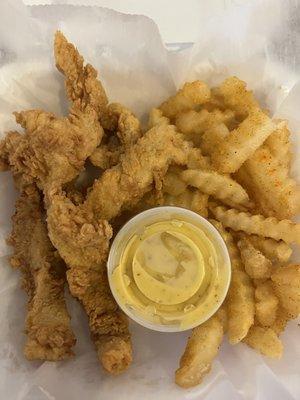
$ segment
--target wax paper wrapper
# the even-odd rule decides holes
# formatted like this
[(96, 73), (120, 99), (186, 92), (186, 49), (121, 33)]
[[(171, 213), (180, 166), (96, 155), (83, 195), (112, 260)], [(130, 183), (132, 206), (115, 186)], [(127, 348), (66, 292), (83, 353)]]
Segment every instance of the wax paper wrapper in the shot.
[[(131, 108), (144, 120), (148, 110), (174, 91), (184, 80), (203, 79), (212, 84), (218, 83), (226, 76), (234, 74), (247, 81), (265, 107), (278, 116), (289, 119), (293, 135), (295, 158), (292, 171), (300, 180), (300, 119), (298, 107), (300, 101), (299, 62), (300, 52), (298, 27), (300, 15), (298, 1), (241, 1), (208, 20), (203, 20), (199, 15), (199, 40), (191, 48), (170, 52), (162, 42), (158, 29), (152, 20), (142, 16), (126, 15), (95, 7), (75, 7), (66, 5), (26, 7), (19, 0), (8, 0), (0, 3), (0, 134), (16, 127), (11, 113), (16, 110), (41, 107), (59, 114), (66, 113), (67, 107), (62, 76), (55, 70), (52, 46), (54, 30), (60, 29), (76, 44), (86, 59), (98, 69), (111, 101), (118, 101)], [(127, 372), (117, 377), (108, 376), (100, 368), (89, 335), (87, 320), (79, 305), (67, 293), (69, 310), (72, 316), (72, 324), (77, 337), (76, 356), (68, 361), (55, 363), (28, 362), (23, 355), (26, 297), (20, 287), (18, 273), (9, 267), (8, 260), (11, 250), (4, 241), (11, 228), (10, 218), (13, 212), (16, 195), (10, 173), (1, 173), (0, 179), (0, 398), (14, 400), (75, 400), (85, 398), (90, 400), (145, 399), (181, 400), (186, 399), (275, 399), (295, 400), (300, 398), (299, 360), (300, 352), (298, 322), (292, 322), (282, 337), (285, 349), (282, 360), (274, 361), (264, 358), (242, 344), (233, 347), (224, 342), (211, 372), (200, 386), (187, 390), (179, 389), (174, 383), (174, 372), (184, 348), (188, 333), (170, 334), (154, 332), (132, 324), (134, 363)]]

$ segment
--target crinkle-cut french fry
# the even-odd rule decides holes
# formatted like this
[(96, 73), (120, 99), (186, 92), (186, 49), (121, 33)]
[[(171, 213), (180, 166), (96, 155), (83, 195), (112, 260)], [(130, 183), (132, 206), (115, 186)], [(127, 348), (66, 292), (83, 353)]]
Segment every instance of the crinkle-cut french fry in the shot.
[(287, 266), (283, 266), (279, 268), (273, 273), (271, 277), (273, 284), (273, 288), (276, 294), (279, 299), (281, 306), (286, 310), (289, 317), (294, 318), (298, 317), (300, 313), (300, 265), (292, 264)]
[(273, 217), (266, 218), (261, 215), (252, 215), (249, 213), (243, 212), (233, 209), (228, 209), (224, 207), (216, 205), (214, 202), (209, 202), (209, 207), (216, 219), (222, 222), (223, 225), (237, 231), (243, 231), (249, 234), (254, 234), (275, 239), (276, 240), (282, 240), (287, 243), (291, 243), (295, 242), (300, 244), (300, 225), (287, 220), (278, 220)]
[(188, 154), (187, 167), (193, 169), (203, 169), (208, 170), (212, 168), (211, 163), (208, 157), (204, 156), (203, 155), (200, 148), (192, 147), (189, 152)]
[(175, 374), (175, 380), (176, 384), (184, 388), (188, 388), (196, 385), (200, 383), (205, 375), (211, 370), (212, 363), (217, 354), (223, 338), (223, 331), (222, 324), (218, 317), (215, 315), (207, 321), (199, 326), (193, 329), (191, 337), (188, 340), (186, 348), (180, 360), (180, 365)]
[(278, 120), (278, 122), (283, 122), (278, 129), (275, 130), (266, 140), (265, 144), (269, 149), (271, 153), (276, 159), (280, 164), (281, 166), (287, 170), (289, 170), (291, 162), (292, 157), (290, 137), (290, 133), (287, 122), (285, 121)]
[(247, 336), (243, 341), (249, 346), (256, 350), (262, 354), (271, 358), (280, 359), (282, 355), (283, 350), (283, 346), (281, 341), (278, 337), (276, 333), (271, 328), (267, 328), (258, 326), (251, 327)]
[(177, 196), (174, 196), (166, 194), (163, 200), (163, 204), (166, 205), (175, 206), (189, 209), (195, 212), (204, 217), (208, 217), (208, 195), (203, 193), (199, 190), (193, 191), (187, 188), (184, 192)]
[(259, 108), (259, 104), (254, 97), (252, 91), (247, 90), (245, 82), (241, 80), (234, 76), (228, 78), (218, 87), (212, 90), (212, 94), (223, 103), (227, 107), (233, 110), (239, 118), (244, 118), (254, 109)]
[(237, 244), (241, 254), (241, 257), (245, 267), (245, 270), (249, 276), (253, 279), (266, 279), (271, 277), (272, 271), (272, 265), (271, 261), (264, 256), (260, 251), (255, 248), (247, 238), (241, 238)]
[(244, 269), (239, 251), (230, 233), (226, 231), (220, 222), (210, 219), (210, 222), (214, 225), (221, 235), (226, 244), (231, 261), (232, 273), (232, 277), (225, 305), (226, 305), (227, 317), (227, 331), (229, 340), (231, 344), (235, 344), (239, 342), (247, 335), (249, 328), (253, 325), (254, 321), (255, 308), (254, 301), (254, 289), (250, 279), (243, 269)]
[(164, 102), (159, 107), (163, 113), (163, 115), (169, 118), (174, 118), (179, 113), (193, 109), (195, 106), (200, 105), (206, 102), (210, 99), (210, 89), (204, 82), (197, 80), (198, 81), (189, 82), (185, 83), (182, 89), (178, 90), (178, 92), (173, 96), (172, 96)]
[(240, 253), (230, 232), (226, 231), (221, 222), (212, 219), (209, 220), (219, 232), (223, 239), (227, 247), (228, 252), (230, 257), (232, 270), (235, 270), (244, 271), (244, 267), (241, 258)]
[(247, 159), (253, 155), (256, 150), (260, 147), (267, 138), (276, 128), (276, 124), (264, 113), (260, 110), (256, 110), (255, 112), (251, 112), (247, 118), (235, 129), (226, 136), (226, 140), (221, 141), (220, 143), (216, 145), (211, 154), (212, 162), (218, 171), (224, 173), (235, 173)]
[(201, 148), (204, 153), (204, 154), (211, 155), (213, 152), (216, 146), (223, 142), (226, 137), (230, 134), (230, 132), (228, 128), (224, 123), (220, 123), (220, 124), (214, 126), (209, 129), (202, 135), (201, 142)]
[(288, 322), (291, 318), (288, 314), (286, 310), (279, 304), (277, 311), (276, 319), (271, 327), (278, 336), (284, 331), (286, 327)]
[(163, 186), (162, 188), (164, 193), (170, 194), (172, 196), (177, 196), (181, 194), (185, 191), (187, 187), (187, 183), (182, 180), (180, 175), (182, 171), (179, 167), (178, 169), (170, 167), (167, 173), (163, 179)]
[(150, 111), (149, 115), (148, 124), (148, 129), (150, 129), (158, 125), (169, 125), (170, 123), (169, 119), (167, 117), (163, 116), (163, 112), (160, 109), (154, 108)]
[(276, 240), (255, 235), (246, 235), (247, 239), (251, 242), (253, 246), (259, 250), (269, 259), (274, 262), (278, 262), (283, 263), (287, 262), (289, 260), (292, 253), (292, 248), (288, 244), (281, 240), (276, 242)]
[(210, 112), (205, 109), (199, 111), (191, 110), (177, 115), (175, 123), (179, 131), (191, 138), (198, 137), (200, 138), (202, 134), (213, 126), (222, 123), (230, 123), (234, 119), (234, 115), (233, 111), (229, 110), (222, 111), (218, 109), (213, 110)]
[(273, 289), (271, 280), (267, 280), (267, 281), (258, 285), (255, 290), (255, 317), (261, 326), (270, 327), (275, 323), (277, 315), (277, 311), (279, 302), (277, 297)]
[(212, 196), (231, 206), (237, 206), (241, 205), (246, 207), (250, 205), (249, 197), (247, 193), (243, 188), (243, 187), (236, 182), (231, 178), (214, 171), (208, 171), (197, 169), (190, 169), (182, 172), (181, 177), (188, 185), (196, 187), (202, 191), (202, 192)]
[(179, 131), (186, 135), (201, 135), (207, 128), (208, 120), (210, 113), (206, 110), (194, 111), (196, 110), (189, 110), (189, 111), (181, 113), (176, 116), (175, 124)]
[(267, 216), (273, 216), (280, 219), (289, 218), (297, 214), (300, 207), (300, 191), (295, 181), (289, 177), (289, 170), (281, 165), (281, 164), (272, 154), (267, 146), (263, 145), (248, 159), (236, 174), (237, 179), (246, 189), (257, 205), (260, 212)]
[(232, 277), (226, 301), (228, 316), (228, 336), (230, 344), (235, 344), (239, 342), (244, 338), (245, 338), (250, 328), (254, 322), (255, 309), (254, 298), (254, 289), (250, 278), (245, 272), (232, 269)]

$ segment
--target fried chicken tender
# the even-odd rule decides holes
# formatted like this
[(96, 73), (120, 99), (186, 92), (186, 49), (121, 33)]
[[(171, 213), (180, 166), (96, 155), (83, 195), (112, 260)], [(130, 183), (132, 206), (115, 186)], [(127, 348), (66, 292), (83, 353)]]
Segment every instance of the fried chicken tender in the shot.
[(50, 205), (48, 211), (48, 227), (51, 240), (69, 267), (67, 277), (71, 293), (81, 301), (89, 317), (90, 327), (93, 339), (96, 345), (99, 357), (105, 369), (112, 373), (118, 373), (124, 370), (131, 361), (131, 347), (126, 318), (119, 310), (109, 291), (106, 274), (105, 263), (112, 231), (107, 221), (113, 218), (132, 201), (138, 201), (150, 188), (157, 175), (164, 174), (171, 162), (182, 163), (186, 162), (189, 145), (175, 131), (173, 127), (162, 128), (158, 127), (149, 131), (133, 146), (128, 148), (122, 157), (120, 164), (104, 172), (89, 193), (86, 202), (77, 207), (62, 193), (54, 193), (50, 199)]
[(58, 118), (54, 114), (38, 110), (32, 110), (15, 113), (17, 122), (25, 129), (25, 135), (17, 132), (9, 132), (0, 146), (0, 155), (1, 163), (5, 168), (9, 166), (19, 186), (35, 183), (46, 192), (59, 187), (75, 178), (84, 167), (84, 162), (101, 141), (103, 131), (98, 121), (95, 111), (88, 107), (84, 112), (73, 109), (68, 118)]
[[(47, 161), (42, 158), (46, 165), (42, 164), (38, 170), (46, 174), (29, 174), (30, 181), (35, 179), (41, 186), (45, 185), (44, 189), (48, 196), (48, 228), (56, 225), (60, 227), (59, 234), (56, 238), (51, 236), (52, 241), (68, 265), (71, 269), (67, 274), (68, 283), (72, 294), (81, 300), (89, 316), (92, 335), (97, 347), (98, 353), (105, 367), (109, 372), (118, 373), (125, 369), (131, 362), (131, 346), (126, 318), (119, 310), (110, 293), (103, 262), (107, 254), (109, 241), (112, 234), (111, 229), (107, 222), (94, 220), (94, 215), (84, 208), (76, 207), (69, 198), (61, 194), (56, 187), (60, 180), (54, 180), (55, 174), (48, 166)], [(24, 183), (23, 173), (25, 175), (28, 170), (31, 172), (35, 166), (35, 159), (33, 156), (26, 165), (18, 164), (18, 175)], [(17, 136), (22, 141), (25, 135), (28, 154), (34, 154), (35, 137), (26, 137), (29, 133)], [(61, 182), (67, 181), (76, 174), (70, 167), (70, 173), (62, 170)], [(18, 152), (18, 147), (5, 149), (9, 151), (9, 161), (17, 159), (12, 149)]]
[(164, 176), (168, 168), (172, 164), (182, 165), (186, 163), (190, 149), (190, 144), (183, 140), (182, 135), (176, 132), (175, 127), (161, 125), (163, 126), (156, 126), (148, 131), (136, 144), (132, 146), (122, 155), (120, 164), (104, 172), (100, 179), (95, 182), (87, 197), (86, 206), (90, 208), (94, 212), (97, 217), (109, 220), (113, 219), (124, 209), (132, 205), (136, 204), (151, 187), (152, 183)]
[(92, 154), (89, 159), (93, 165), (100, 168), (104, 170), (108, 169), (118, 164), (119, 163), (120, 157), (122, 150), (121, 146), (112, 142), (107, 143), (109, 144), (102, 144), (98, 147), (95, 150)]
[[(62, 186), (69, 182), (73, 181), (84, 167), (84, 163), (100, 142), (104, 132), (98, 121), (98, 116), (91, 98), (83, 96), (79, 102), (74, 99), (72, 112), (68, 118), (57, 118), (52, 114), (37, 110), (28, 111), (17, 114), (17, 120), (26, 130), (25, 135), (15, 134), (11, 135), (15, 143), (11, 144), (11, 140), (5, 140), (1, 145), (1, 163), (4, 168), (10, 167), (14, 175), (17, 175), (20, 186), (34, 182), (44, 191), (49, 221), (53, 221), (53, 216), (59, 215), (59, 219), (53, 222), (61, 227), (61, 235), (57, 237), (61, 244), (56, 247), (64, 255), (65, 261), (69, 259), (68, 255), (73, 253), (74, 264), (77, 269), (70, 270), (67, 275), (68, 281), (72, 294), (81, 300), (89, 315), (92, 335), (97, 347), (99, 355), (105, 367), (109, 372), (116, 373), (123, 371), (131, 362), (131, 346), (126, 317), (119, 310), (110, 293), (103, 265), (107, 252), (111, 231), (107, 222), (97, 219), (90, 221), (94, 216), (90, 211), (79, 207), (74, 211), (74, 205), (70, 199), (62, 193)], [(101, 262), (95, 262), (90, 256), (95, 248), (99, 253)], [(86, 262), (82, 261), (84, 257), (88, 258), (89, 263), (86, 269)], [(83, 289), (79, 289), (82, 283)], [(69, 253), (65, 254), (67, 248)]]
[(66, 91), (69, 99), (77, 109), (84, 110), (89, 106), (97, 112), (98, 117), (100, 118), (108, 103), (108, 100), (104, 89), (101, 83), (97, 78), (97, 72), (92, 65), (88, 64), (84, 66), (84, 62), (83, 58), (73, 44), (70, 43), (60, 31), (57, 31), (55, 35), (54, 44), (54, 55), (57, 69), (66, 77)]
[(13, 230), (9, 242), (14, 248), (15, 253), (11, 259), (11, 266), (21, 269), (23, 286), (28, 295), (28, 311), (26, 321), (26, 332), (28, 336), (24, 351), (26, 358), (30, 360), (37, 359), (42, 360), (55, 361), (67, 358), (73, 354), (72, 349), (76, 341), (70, 325), (70, 317), (67, 310), (64, 297), (64, 290), (65, 276), (63, 263), (53, 247), (48, 237), (45, 220), (43, 215), (41, 198), (37, 190), (33, 185), (24, 189), (16, 205), (16, 211), (13, 217)]
[(139, 120), (129, 109), (118, 103), (109, 104), (103, 117), (106, 121), (102, 121), (106, 128), (117, 135), (110, 136), (107, 144), (101, 144), (94, 152), (91, 156), (90, 159), (93, 165), (97, 166), (103, 169), (107, 169), (119, 163), (121, 154), (123, 154), (127, 147), (136, 143), (141, 136), (141, 129)]
[(51, 239), (68, 265), (67, 278), (72, 295), (80, 300), (89, 318), (89, 322), (92, 338), (96, 346), (99, 358), (104, 368), (109, 372), (115, 374), (120, 373), (128, 367), (132, 360), (132, 352), (127, 319), (119, 309), (110, 292), (106, 273), (105, 260), (112, 231), (107, 221), (95, 221), (93, 214), (82, 207), (77, 207), (63, 195), (55, 195), (48, 212), (48, 228)]

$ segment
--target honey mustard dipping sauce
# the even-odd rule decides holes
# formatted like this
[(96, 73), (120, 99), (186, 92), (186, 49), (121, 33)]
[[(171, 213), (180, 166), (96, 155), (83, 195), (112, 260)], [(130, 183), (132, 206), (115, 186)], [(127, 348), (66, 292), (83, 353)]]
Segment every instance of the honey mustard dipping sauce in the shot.
[(208, 221), (191, 211), (175, 207), (160, 207), (143, 212), (132, 219), (120, 230), (113, 243), (108, 262), (108, 273), (111, 290), (117, 302), (124, 312), (136, 321), (149, 328), (162, 331), (180, 331), (192, 328), (202, 323), (215, 313), (225, 298), (230, 280), (230, 261), (226, 247), (220, 235)]

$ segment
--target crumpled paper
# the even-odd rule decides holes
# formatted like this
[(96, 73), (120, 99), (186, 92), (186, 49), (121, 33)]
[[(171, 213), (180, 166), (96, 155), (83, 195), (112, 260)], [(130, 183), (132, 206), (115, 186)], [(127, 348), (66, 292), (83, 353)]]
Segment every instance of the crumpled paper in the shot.
[[(246, 80), (264, 105), (276, 116), (289, 119), (295, 147), (294, 173), (300, 181), (300, 137), (296, 135), (300, 129), (299, 104), (300, 100), (299, 63), (300, 51), (298, 27), (299, 2), (294, 0), (253, 1), (249, 2), (239, 1), (227, 11), (202, 23), (200, 39), (193, 47), (177, 52), (168, 51), (162, 42), (157, 26), (147, 17), (121, 14), (110, 10), (90, 7), (52, 6), (25, 7), (20, 0), (8, 0), (0, 4), (0, 138), (6, 130), (16, 128), (11, 112), (27, 108), (43, 108), (58, 113), (66, 113), (67, 107), (63, 85), (63, 79), (54, 66), (52, 44), (54, 31), (59, 28), (76, 44), (86, 59), (98, 69), (111, 101), (119, 101), (131, 108), (144, 120), (150, 108), (172, 93), (184, 80), (198, 78), (214, 84), (232, 73)], [(300, 348), (297, 335), (299, 328), (296, 322), (292, 322), (282, 337), (285, 348), (283, 359), (275, 362), (262, 357), (244, 345), (230, 346), (225, 341), (211, 371), (200, 386), (185, 391), (174, 385), (174, 373), (185, 344), (187, 333), (165, 334), (148, 330), (132, 323), (134, 362), (129, 371), (118, 377), (107, 376), (100, 368), (89, 335), (87, 320), (78, 303), (68, 295), (68, 304), (77, 338), (76, 357), (68, 361), (55, 363), (28, 362), (23, 356), (22, 351), (25, 338), (23, 331), (26, 305), (26, 296), (20, 288), (18, 273), (9, 267), (8, 260), (11, 249), (5, 244), (5, 237), (9, 234), (16, 195), (10, 173), (1, 173), (0, 179), (0, 399), (23, 400), (75, 400), (85, 398), (92, 400), (145, 399), (181, 400), (186, 399), (250, 399), (295, 400), (300, 398), (299, 362)]]

